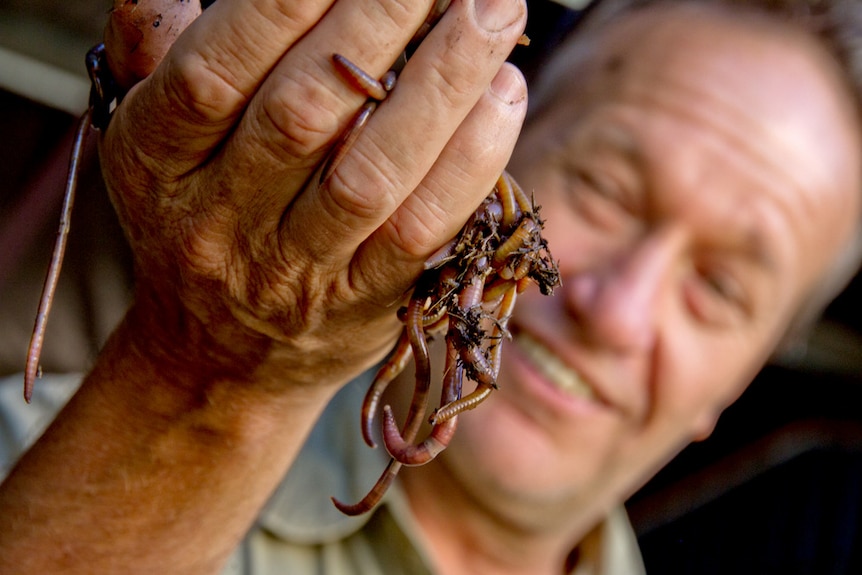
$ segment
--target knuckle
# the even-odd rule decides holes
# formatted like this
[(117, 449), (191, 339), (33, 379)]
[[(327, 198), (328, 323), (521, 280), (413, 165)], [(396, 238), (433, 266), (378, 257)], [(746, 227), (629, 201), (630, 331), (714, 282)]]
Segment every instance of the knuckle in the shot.
[(187, 53), (179, 55), (171, 60), (165, 81), (164, 92), (175, 106), (174, 112), (197, 124), (207, 125), (225, 121), (225, 117), (229, 117), (244, 104), (244, 96), (226, 77), (219, 75), (218, 70), (209, 66), (198, 54)]
[(286, 155), (300, 157), (317, 152), (329, 141), (337, 126), (335, 115), (324, 107), (316, 104), (314, 98), (302, 99), (276, 95), (265, 100), (262, 105), (263, 120), (261, 128), (264, 133), (271, 133), (278, 148)]
[(476, 99), (476, 79), (481, 77), (480, 71), (472, 61), (462, 56), (457, 56), (461, 61), (453, 65), (452, 61), (445, 62), (439, 61), (433, 62), (430, 71), (436, 80), (434, 83), (436, 88), (431, 94), (438, 96), (441, 100), (439, 105), (444, 109), (456, 109), (464, 106), (468, 102)]
[(448, 238), (441, 238), (441, 231), (447, 227), (446, 217), (442, 210), (434, 210), (432, 206), (425, 205), (421, 214), (406, 204), (388, 223), (390, 236), (394, 246), (411, 258), (419, 260), (424, 260)]
[(372, 152), (365, 152), (365, 147), (352, 149), (352, 160), (341, 163), (328, 182), (328, 207), (332, 217), (346, 222), (355, 220), (372, 221), (380, 218), (381, 214), (390, 214), (399, 204), (398, 184), (392, 175), (399, 173), (388, 159), (384, 151), (369, 142)]
[(391, 21), (397, 26), (404, 26), (408, 25), (415, 19), (413, 15), (417, 12), (417, 4), (422, 4), (411, 0), (394, 0), (390, 2), (383, 3), (381, 7)]
[[(262, 118), (259, 122), (264, 132), (272, 132), (277, 140), (274, 145), (290, 156), (300, 157), (320, 151), (331, 139), (333, 134), (337, 132), (339, 119), (333, 111), (335, 106), (330, 104), (319, 83), (315, 82), (292, 82), (275, 91), (263, 100), (261, 107)], [(318, 85), (317, 91), (308, 87)]]

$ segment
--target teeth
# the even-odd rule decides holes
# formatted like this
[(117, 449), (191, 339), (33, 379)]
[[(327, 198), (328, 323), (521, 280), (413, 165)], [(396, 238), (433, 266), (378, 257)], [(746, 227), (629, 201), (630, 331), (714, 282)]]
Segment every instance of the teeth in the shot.
[(573, 371), (542, 345), (525, 334), (518, 334), (518, 343), (524, 353), (528, 356), (545, 378), (551, 382), (554, 386), (570, 395), (590, 399), (595, 397), (592, 389), (586, 385), (577, 373)]

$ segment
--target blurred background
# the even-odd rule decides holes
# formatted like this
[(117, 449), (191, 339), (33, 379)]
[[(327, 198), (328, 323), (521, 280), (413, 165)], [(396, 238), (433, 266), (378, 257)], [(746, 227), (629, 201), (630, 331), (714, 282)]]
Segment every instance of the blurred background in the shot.
[[(723, 414), (712, 437), (687, 449), (627, 503), (640, 542), (650, 574), (862, 574), (862, 315), (858, 304), (862, 281), (858, 276), (829, 308), (807, 342), (763, 370), (743, 397)], [(22, 372), (43, 279), (56, 233), (75, 121), (86, 107), (89, 87), (84, 65), (85, 52), (99, 41), (111, 1), (0, 0), (0, 327), (0, 375)], [(76, 203), (66, 261), (48, 331), (42, 364), (48, 371), (80, 371), (86, 369), (124, 309), (130, 293), (132, 274), (127, 250), (102, 185), (95, 150), (90, 143)], [(517, 49), (511, 58), (529, 76), (577, 20), (578, 14), (548, 0), (529, 0), (531, 47)]]

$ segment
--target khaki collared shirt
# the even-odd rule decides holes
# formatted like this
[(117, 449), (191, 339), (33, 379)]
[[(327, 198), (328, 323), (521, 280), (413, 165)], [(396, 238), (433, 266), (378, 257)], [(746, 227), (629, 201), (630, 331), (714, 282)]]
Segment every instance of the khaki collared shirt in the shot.
[[(403, 493), (396, 482), (374, 512), (356, 517), (342, 515), (329, 500), (332, 495), (348, 503), (359, 500), (376, 480), (388, 461), (384, 450), (367, 448), (359, 432), (359, 407), (371, 376), (366, 374), (345, 387), (327, 408), (292, 468), (226, 566), (224, 574), (236, 575), (315, 574), (338, 575), (429, 575), (433, 573), (433, 562), (423, 542)], [(0, 473), (4, 478), (19, 455), (36, 439), (78, 387), (80, 375), (47, 376), (38, 382), (32, 402), (28, 407), (21, 397), (21, 375), (0, 380)], [(572, 575), (641, 575), (645, 572), (635, 537), (622, 508), (611, 514), (580, 543), (577, 563)]]

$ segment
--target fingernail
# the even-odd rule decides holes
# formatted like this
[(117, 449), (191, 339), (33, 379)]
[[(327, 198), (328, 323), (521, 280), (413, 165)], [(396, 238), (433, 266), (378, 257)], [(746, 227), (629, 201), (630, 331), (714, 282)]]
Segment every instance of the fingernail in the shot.
[(488, 31), (493, 32), (498, 32), (503, 30), (511, 25), (522, 16), (524, 9), (520, 0), (475, 0), (475, 11), (478, 24)]
[(520, 74), (514, 66), (504, 65), (498, 72), (492, 81), (490, 85), (491, 92), (501, 100), (511, 106), (524, 100), (526, 96), (526, 91)]

